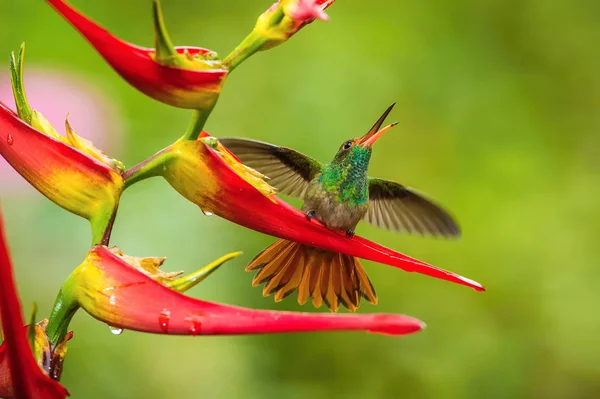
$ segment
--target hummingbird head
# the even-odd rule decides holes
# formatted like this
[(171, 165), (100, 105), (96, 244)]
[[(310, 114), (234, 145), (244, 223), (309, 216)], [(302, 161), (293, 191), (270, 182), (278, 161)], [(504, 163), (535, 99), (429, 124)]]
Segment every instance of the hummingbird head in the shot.
[(345, 141), (340, 147), (333, 161), (335, 163), (355, 162), (368, 164), (370, 158), (372, 145), (386, 132), (399, 123), (395, 122), (382, 128), (381, 126), (395, 105), (395, 103), (386, 109), (382, 116), (378, 119), (370, 130), (363, 136)]

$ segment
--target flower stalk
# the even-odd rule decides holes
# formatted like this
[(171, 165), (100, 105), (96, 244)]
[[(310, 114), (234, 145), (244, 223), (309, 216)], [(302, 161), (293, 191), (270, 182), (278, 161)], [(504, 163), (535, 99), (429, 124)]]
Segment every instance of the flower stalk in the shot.
[(272, 48), (286, 41), (303, 27), (317, 19), (328, 21), (328, 16), (323, 11), (332, 4), (335, 0), (280, 0), (258, 17), (254, 28), (234, 50), (223, 60), (223, 64), (231, 72), (244, 61), (255, 53)]

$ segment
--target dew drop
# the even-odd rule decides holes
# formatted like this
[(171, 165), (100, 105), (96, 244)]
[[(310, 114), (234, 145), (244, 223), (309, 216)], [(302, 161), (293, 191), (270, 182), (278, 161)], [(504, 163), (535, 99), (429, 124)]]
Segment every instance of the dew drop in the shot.
[(11, 134), (8, 134), (7, 137), (7, 141), (8, 145), (13, 145), (14, 141), (14, 140)]
[(159, 316), (158, 321), (159, 325), (161, 329), (164, 333), (168, 333), (169, 325), (171, 314), (171, 312), (167, 309), (163, 309)]
[(185, 319), (191, 323), (189, 330), (190, 335), (195, 336), (199, 334), (200, 334), (201, 329), (202, 325), (201, 317), (197, 316), (193, 316)]
[(109, 326), (110, 330), (113, 335), (118, 335), (122, 334), (123, 330), (124, 329), (112, 326)]
[(214, 214), (212, 213), (201, 209), (202, 213), (206, 216), (211, 216)]

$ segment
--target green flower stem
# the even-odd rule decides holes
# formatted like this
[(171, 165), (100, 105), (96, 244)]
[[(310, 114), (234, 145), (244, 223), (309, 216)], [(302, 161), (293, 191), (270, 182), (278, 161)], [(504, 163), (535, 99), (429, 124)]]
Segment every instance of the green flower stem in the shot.
[(241, 63), (254, 54), (262, 49), (262, 47), (269, 41), (259, 31), (254, 30), (223, 60), (223, 65), (231, 72)]
[(23, 65), (25, 49), (25, 43), (22, 43), (20, 49), (18, 58), (16, 57), (14, 52), (11, 52), (9, 61), (9, 65), (13, 92), (19, 118), (30, 124), (32, 120), (33, 113), (28, 103), (25, 93), (23, 81)]
[(90, 222), (92, 227), (92, 246), (99, 244), (107, 246), (109, 243), (112, 230), (115, 220), (118, 207), (118, 203), (106, 211), (101, 210)]
[(36, 348), (35, 343), (36, 334), (35, 333), (35, 328), (37, 309), (37, 304), (34, 302), (32, 305), (32, 309), (31, 309), (29, 322), (28, 333), (28, 337), (30, 344), (31, 348)]
[(155, 35), (155, 57), (156, 61), (164, 65), (168, 65), (178, 67), (182, 66), (184, 64), (183, 60), (179, 57), (173, 45), (165, 25), (163, 16), (159, 0), (153, 0), (153, 19)]
[(218, 97), (217, 97), (210, 108), (203, 110), (193, 110), (193, 118), (189, 126), (183, 137), (184, 140), (197, 140), (205, 125), (207, 120), (211, 113), (217, 101)]
[(181, 293), (186, 291), (193, 287), (204, 280), (224, 263), (242, 254), (242, 252), (232, 252), (234, 253), (227, 254), (205, 266), (197, 271), (172, 281), (167, 284), (170, 288)]
[(164, 167), (172, 158), (173, 154), (167, 148), (162, 150), (146, 160), (126, 171), (122, 175), (124, 182), (124, 189), (142, 180), (161, 175), (161, 173)]
[(48, 321), (46, 332), (53, 348), (61, 342), (62, 342), (68, 331), (69, 325), (74, 315), (79, 308), (79, 305), (73, 293), (73, 286), (76, 283), (72, 274), (63, 284), (58, 294)]

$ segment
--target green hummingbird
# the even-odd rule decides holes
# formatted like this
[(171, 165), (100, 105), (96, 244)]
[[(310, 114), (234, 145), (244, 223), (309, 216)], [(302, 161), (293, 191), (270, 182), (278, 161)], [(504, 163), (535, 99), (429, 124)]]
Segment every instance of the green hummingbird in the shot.
[[(395, 104), (392, 104), (364, 136), (343, 142), (331, 163), (324, 164), (295, 150), (248, 139), (226, 138), (220, 140), (241, 162), (267, 176), (270, 184), (283, 194), (298, 197), (303, 200), (302, 210), (309, 220), (315, 218), (331, 229), (345, 231), (348, 237), (352, 238), (358, 222), (364, 220), (373, 225), (391, 230), (424, 235), (456, 237), (461, 234), (457, 224), (445, 210), (414, 190), (395, 182), (367, 176), (367, 172), (373, 144), (397, 122), (380, 129)], [(340, 303), (354, 312), (359, 306), (361, 296), (372, 303), (377, 304), (377, 297), (372, 284), (358, 258), (312, 247), (292, 241), (280, 239), (257, 255), (246, 267), (246, 271), (259, 270), (252, 281), (254, 286), (265, 283), (262, 295), (267, 296), (275, 292), (275, 301), (280, 301), (298, 289), (298, 303), (303, 304), (311, 297), (314, 307), (320, 307), (324, 301), (331, 311), (336, 312)]]

